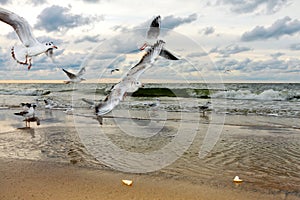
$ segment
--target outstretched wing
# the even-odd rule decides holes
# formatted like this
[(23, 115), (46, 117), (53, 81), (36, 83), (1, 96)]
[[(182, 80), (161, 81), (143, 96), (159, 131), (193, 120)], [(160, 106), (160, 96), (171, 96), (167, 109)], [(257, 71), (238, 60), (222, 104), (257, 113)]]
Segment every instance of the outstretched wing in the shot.
[(85, 98), (82, 98), (81, 100), (90, 105), (94, 105), (95, 103), (95, 101), (89, 100)]
[(128, 82), (124, 82), (122, 81), (113, 86), (113, 87), (109, 95), (108, 94), (104, 101), (105, 102), (98, 104), (99, 105), (95, 106), (95, 110), (97, 115), (100, 116), (104, 115), (108, 113), (112, 110), (118, 105), (120, 101), (122, 101), (126, 92), (128, 86)]
[(160, 33), (160, 26), (161, 18), (162, 17), (158, 16), (154, 18), (147, 33), (147, 38), (150, 39), (157, 39)]
[(84, 68), (83, 66), (77, 74), (78, 77), (81, 77), (86, 71), (85, 65)]
[(67, 75), (70, 79), (72, 79), (76, 78), (76, 75), (72, 73), (67, 71), (68, 70), (62, 69)]
[(172, 53), (165, 49), (162, 49), (160, 53), (160, 57), (161, 56), (167, 59), (172, 60), (178, 60), (180, 59), (172, 54)]
[(0, 8), (0, 20), (12, 26), (16, 32), (19, 38), (23, 44), (24, 46), (28, 47), (32, 46), (38, 42), (34, 36), (31, 28), (27, 21), (23, 18), (12, 12), (2, 8)]

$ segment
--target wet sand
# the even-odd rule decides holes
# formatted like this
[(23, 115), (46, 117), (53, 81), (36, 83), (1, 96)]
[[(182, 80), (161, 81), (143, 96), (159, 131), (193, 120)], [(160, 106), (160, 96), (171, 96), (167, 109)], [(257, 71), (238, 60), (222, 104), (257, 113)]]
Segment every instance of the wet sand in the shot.
[[(77, 134), (80, 129), (90, 132), (95, 129), (99, 131), (99, 124), (87, 120), (83, 117), (74, 120), (72, 115), (67, 115), (60, 111), (40, 113), (42, 119), (40, 127), (33, 124), (31, 129), (17, 129), (23, 126), (23, 122), (17, 117), (6, 114), (8, 111), (0, 111), (2, 115), (0, 138), (0, 200), (13, 199), (130, 199), (250, 199), (300, 199), (299, 184), (300, 177), (298, 173), (300, 161), (299, 152), (300, 132), (299, 119), (287, 119), (271, 117), (247, 116), (226, 116), (225, 122), (222, 126), (222, 132), (215, 146), (204, 159), (199, 159), (198, 152), (209, 126), (210, 120), (206, 118), (201, 118), (192, 144), (175, 162), (157, 171), (146, 173), (123, 173), (103, 165), (88, 153)], [(112, 118), (106, 118), (101, 128), (115, 144), (130, 152), (146, 153), (159, 148), (172, 140), (176, 129), (176, 120), (167, 121), (159, 135), (145, 140), (128, 136), (120, 132), (120, 127), (115, 125)], [(133, 122), (119, 121), (119, 126), (124, 122), (126, 130), (130, 130), (138, 125), (144, 126), (143, 122), (139, 120)], [(189, 113), (189, 120), (183, 122), (188, 126), (198, 121), (193, 114)], [(231, 181), (236, 174), (245, 180), (242, 184), (235, 184)], [(121, 179), (130, 179), (134, 181), (133, 186), (129, 187), (122, 184)], [(115, 155), (108, 151), (101, 149), (103, 154), (109, 156), (113, 159)], [(172, 113), (172, 118), (176, 118), (176, 113)], [(74, 123), (79, 124), (75, 129)], [(133, 163), (139, 160), (128, 161)], [(89, 142), (95, 142), (92, 138)]]
[[(261, 199), (268, 200), (285, 199), (287, 200), (298, 199), (294, 196), (262, 194), (255, 192), (243, 191), (236, 189), (229, 190), (223, 188), (213, 187), (203, 184), (195, 184), (185, 181), (176, 180), (146, 175), (126, 174), (108, 170), (100, 170), (78, 167), (67, 164), (48, 162), (11, 159), (0, 159), (0, 200), (20, 199), (29, 200), (45, 200), (70, 199), (74, 200), (91, 199), (95, 200), (100, 199), (170, 199), (201, 199), (205, 200), (222, 199), (233, 200), (237, 199), (252, 200)], [(127, 186), (121, 183), (121, 179), (130, 179), (134, 181), (133, 186)]]

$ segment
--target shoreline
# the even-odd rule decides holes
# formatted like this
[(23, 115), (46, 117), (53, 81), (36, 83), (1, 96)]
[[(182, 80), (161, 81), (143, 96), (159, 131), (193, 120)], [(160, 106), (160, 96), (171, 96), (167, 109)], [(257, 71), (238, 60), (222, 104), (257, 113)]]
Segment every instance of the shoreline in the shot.
[[(220, 199), (243, 199), (248, 200), (259, 199), (270, 200), (282, 199), (291, 200), (300, 198), (289, 194), (264, 194), (257, 192), (239, 190), (238, 184), (236, 189), (220, 188), (204, 184), (196, 184), (183, 180), (176, 180), (164, 177), (160, 177), (147, 174), (130, 174), (109, 170), (78, 167), (70, 164), (16, 159), (4, 159), (0, 158), (0, 199), (4, 200), (13, 199), (29, 199), (33, 200), (38, 199), (48, 200), (55, 199), (126, 199), (201, 199), (205, 200)], [(133, 186), (128, 186), (122, 184), (121, 179), (129, 179), (133, 180)]]

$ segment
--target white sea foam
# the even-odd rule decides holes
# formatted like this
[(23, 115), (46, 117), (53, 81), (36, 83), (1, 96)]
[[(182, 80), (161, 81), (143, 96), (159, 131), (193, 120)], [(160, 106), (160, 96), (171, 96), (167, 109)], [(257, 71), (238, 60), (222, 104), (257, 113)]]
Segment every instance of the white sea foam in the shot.
[(277, 101), (281, 101), (286, 100), (290, 98), (292, 98), (293, 95), (286, 91), (276, 91), (272, 89), (268, 89), (261, 92), (256, 92), (256, 93), (249, 90), (238, 90), (220, 91), (213, 94), (212, 93), (212, 98), (225, 98), (230, 99), (249, 100), (260, 100)]

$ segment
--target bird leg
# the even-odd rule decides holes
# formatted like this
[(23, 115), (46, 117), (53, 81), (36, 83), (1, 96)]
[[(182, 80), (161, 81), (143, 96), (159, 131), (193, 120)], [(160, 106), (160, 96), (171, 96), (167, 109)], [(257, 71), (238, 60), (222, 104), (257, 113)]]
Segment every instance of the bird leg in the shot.
[[(31, 60), (32, 62), (32, 58), (29, 58), (28, 60), (29, 62), (28, 69), (29, 71), (32, 65)], [(26, 55), (26, 59), (28, 58)], [(28, 61), (26, 61), (26, 62), (27, 62)]]
[(122, 99), (124, 102), (126, 95), (127, 97), (127, 92), (125, 92)]
[(20, 64), (24, 65), (28, 65), (27, 57), (28, 57), (26, 54), (25, 61), (25, 62), (20, 61), (16, 59), (14, 51), (14, 47), (12, 47), (11, 52), (12, 57), (15, 61), (16, 60), (17, 63)]

